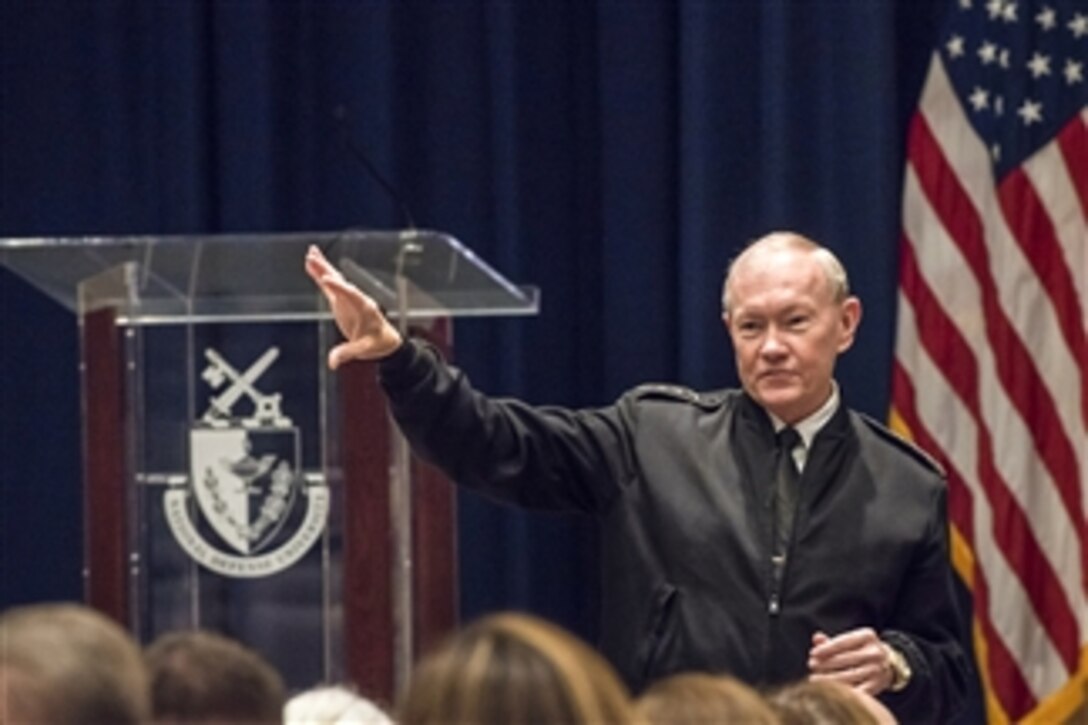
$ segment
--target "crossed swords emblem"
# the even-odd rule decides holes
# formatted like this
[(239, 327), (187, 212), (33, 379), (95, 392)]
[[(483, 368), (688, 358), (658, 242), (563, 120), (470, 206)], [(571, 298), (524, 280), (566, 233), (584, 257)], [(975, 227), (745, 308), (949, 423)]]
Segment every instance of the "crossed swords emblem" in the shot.
[(202, 416), (202, 422), (215, 427), (228, 427), (233, 419), (231, 413), (234, 406), (243, 396), (248, 397), (254, 406), (253, 416), (239, 420), (244, 427), (272, 426), (277, 427), (291, 426), (291, 420), (281, 413), (281, 395), (277, 393), (268, 395), (261, 393), (254, 385), (257, 380), (279, 357), (279, 348), (271, 347), (248, 368), (240, 373), (212, 348), (207, 348), (204, 353), (209, 365), (202, 371), (202, 378), (213, 390), (217, 390), (229, 380), (230, 384), (217, 396), (212, 397), (208, 408)]

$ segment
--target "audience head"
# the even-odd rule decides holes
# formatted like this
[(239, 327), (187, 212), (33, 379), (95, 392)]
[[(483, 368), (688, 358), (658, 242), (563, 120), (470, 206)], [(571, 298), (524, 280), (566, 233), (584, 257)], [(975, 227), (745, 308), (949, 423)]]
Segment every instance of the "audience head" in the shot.
[(259, 654), (224, 636), (204, 631), (188, 631), (164, 634), (146, 649), (145, 656), (151, 680), (151, 695), (154, 720), (159, 723), (277, 723), (282, 721), (286, 690), (281, 676)]
[(789, 685), (771, 694), (768, 702), (783, 725), (839, 725), (844, 723), (854, 725), (894, 725), (897, 721), (890, 711), (874, 697), (845, 685), (829, 681), (806, 680)]
[(527, 615), (509, 613), (489, 616), (459, 631), (443, 646), (420, 663), (401, 698), (395, 719), (400, 725), (425, 725), (470, 722), (480, 725), (505, 725), (509, 723), (631, 723), (635, 718), (629, 695), (608, 663), (590, 647), (554, 625)]
[(700, 673), (685, 673), (672, 676), (656, 682), (635, 701), (636, 711), (648, 725), (703, 725), (709, 723), (743, 723), (753, 725), (778, 725), (778, 719), (763, 698), (751, 687), (729, 676)]
[(284, 710), (284, 725), (394, 725), (392, 721), (385, 712), (373, 703), (350, 689), (340, 686), (325, 686), (311, 689), (297, 694), (288, 701)]
[(133, 724), (146, 722), (149, 712), (148, 681), (138, 646), (120, 626), (105, 616), (84, 606), (72, 604), (43, 604), (10, 609), (0, 616), (0, 722), (69, 724), (100, 723)]

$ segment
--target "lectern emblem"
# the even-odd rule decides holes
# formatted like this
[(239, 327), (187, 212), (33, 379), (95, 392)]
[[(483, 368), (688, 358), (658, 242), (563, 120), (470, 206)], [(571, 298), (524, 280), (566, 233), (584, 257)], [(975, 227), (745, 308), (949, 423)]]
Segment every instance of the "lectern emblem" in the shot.
[[(187, 486), (173, 488), (164, 495), (166, 517), (177, 541), (191, 557), (210, 570), (228, 576), (249, 578), (269, 575), (291, 566), (308, 551), (324, 530), (330, 504), (326, 485), (308, 485), (300, 469), (300, 432), (282, 412), (280, 394), (264, 395), (256, 387), (257, 380), (273, 363), (280, 353), (273, 346), (243, 372), (236, 371), (214, 348), (204, 351), (208, 362), (202, 377), (213, 390), (223, 390), (211, 398), (207, 410), (190, 431), (190, 467)], [(245, 397), (253, 404), (251, 416), (234, 417), (232, 408)]]

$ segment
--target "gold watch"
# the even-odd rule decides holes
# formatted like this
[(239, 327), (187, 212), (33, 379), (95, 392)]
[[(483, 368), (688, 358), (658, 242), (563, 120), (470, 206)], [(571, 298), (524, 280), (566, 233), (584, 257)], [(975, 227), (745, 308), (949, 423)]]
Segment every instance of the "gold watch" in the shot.
[(900, 651), (885, 643), (884, 648), (887, 654), (887, 664), (892, 675), (892, 679), (889, 688), (891, 692), (899, 692), (906, 688), (910, 681), (912, 676), (912, 672), (909, 664), (905, 657)]

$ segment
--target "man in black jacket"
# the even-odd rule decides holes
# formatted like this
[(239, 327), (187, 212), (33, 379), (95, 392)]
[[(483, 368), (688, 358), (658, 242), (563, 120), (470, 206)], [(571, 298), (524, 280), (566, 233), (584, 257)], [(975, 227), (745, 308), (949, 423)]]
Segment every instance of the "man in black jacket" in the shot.
[(353, 359), (380, 360), (380, 377), (395, 418), (417, 454), (441, 466), (453, 480), (502, 500), (533, 508), (579, 510), (597, 517), (602, 533), (602, 649), (635, 691), (661, 676), (685, 670), (725, 671), (755, 685), (774, 685), (807, 676), (844, 683), (880, 697), (904, 721), (940, 722), (951, 718), (965, 698), (967, 663), (960, 643), (947, 544), (946, 492), (942, 472), (927, 457), (873, 421), (844, 407), (832, 373), (837, 356), (852, 345), (861, 314), (860, 301), (849, 294), (845, 270), (830, 251), (794, 233), (776, 232), (754, 242), (731, 265), (723, 290), (723, 320), (733, 341), (742, 389), (701, 394), (675, 386), (641, 386), (606, 408), (576, 411), (533, 407), (516, 400), (493, 400), (474, 390), (461, 372), (445, 364), (434, 350), (401, 337), (371, 299), (346, 282), (315, 248), (307, 256), (305, 268), (325, 293), (346, 341), (329, 352), (331, 368)]

